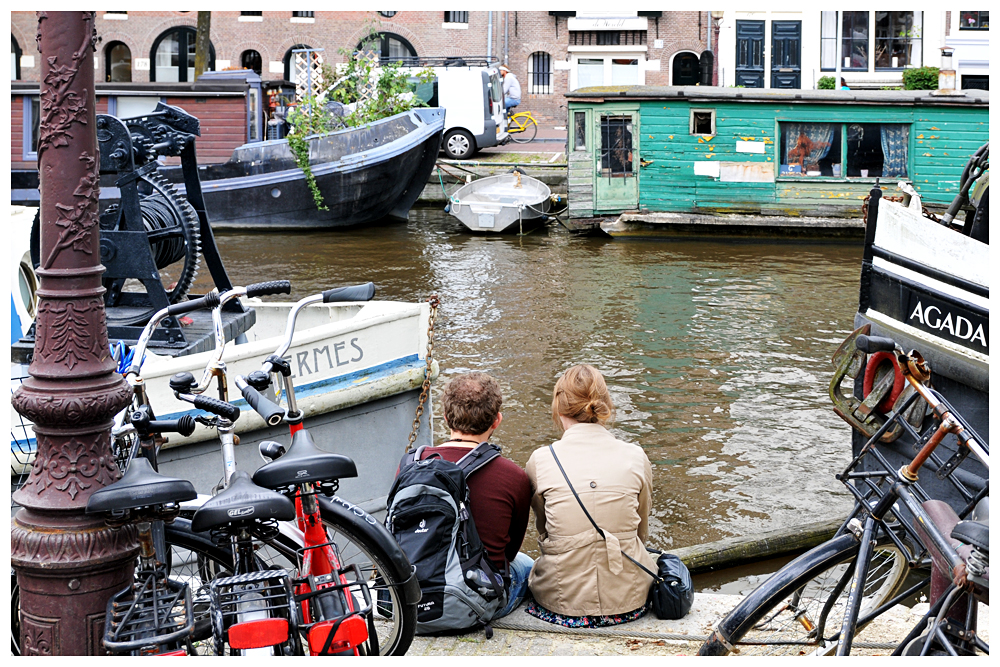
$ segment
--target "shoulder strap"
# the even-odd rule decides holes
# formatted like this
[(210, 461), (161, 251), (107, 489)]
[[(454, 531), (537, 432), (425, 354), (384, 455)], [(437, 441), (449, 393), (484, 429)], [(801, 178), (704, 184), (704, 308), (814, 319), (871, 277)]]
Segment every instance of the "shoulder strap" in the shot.
[(422, 445), (417, 448), (407, 451), (402, 458), (399, 465), (399, 470), (400, 472), (406, 467), (422, 458), (423, 451), (426, 449), (426, 445)]
[(463, 471), (467, 479), (473, 473), (477, 471), (502, 454), (499, 446), (486, 442), (478, 445), (460, 459), (456, 463)]
[[(606, 540), (605, 533), (596, 523), (582, 502), (578, 494), (569, 479), (569, 478), (556, 454), (551, 443), (548, 447), (563, 477), (581, 508), (588, 519), (602, 538)], [(655, 581), (659, 581), (659, 576), (651, 571), (622, 550), (621, 551), (623, 556), (652, 577)]]

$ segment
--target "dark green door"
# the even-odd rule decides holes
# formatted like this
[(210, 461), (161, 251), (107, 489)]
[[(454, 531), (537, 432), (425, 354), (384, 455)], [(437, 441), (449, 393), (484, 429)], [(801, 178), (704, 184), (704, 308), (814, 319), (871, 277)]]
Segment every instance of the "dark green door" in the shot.
[(801, 89), (801, 21), (772, 21), (771, 88)]
[(639, 132), (637, 111), (623, 110), (606, 112), (596, 114), (597, 131), (599, 154), (596, 165), (595, 184), (595, 209), (608, 211), (638, 209)]

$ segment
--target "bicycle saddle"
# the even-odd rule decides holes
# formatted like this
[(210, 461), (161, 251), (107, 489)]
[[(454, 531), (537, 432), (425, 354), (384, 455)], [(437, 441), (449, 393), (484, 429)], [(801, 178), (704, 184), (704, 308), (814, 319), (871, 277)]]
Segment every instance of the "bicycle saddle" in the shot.
[(989, 528), (988, 524), (968, 520), (958, 522), (950, 533), (951, 537), (965, 544), (970, 544), (988, 554), (989, 552)]
[(358, 476), (356, 464), (348, 457), (323, 451), (316, 447), (310, 434), (305, 430), (299, 430), (293, 435), (291, 444), (287, 452), (279, 458), (260, 467), (253, 475), (253, 481), (263, 487), (276, 488), (307, 482), (327, 481)]
[(156, 472), (146, 458), (138, 456), (133, 458), (122, 478), (112, 484), (93, 493), (87, 503), (86, 512), (93, 513), (128, 510), (170, 503), (176, 503), (197, 498), (197, 493), (192, 483), (186, 480), (167, 477)]
[(232, 476), (228, 487), (197, 510), (192, 519), (191, 527), (194, 532), (201, 532), (217, 527), (243, 521), (275, 519), (285, 521), (295, 518), (295, 507), (293, 502), (284, 496), (254, 484), (247, 472), (238, 470)]

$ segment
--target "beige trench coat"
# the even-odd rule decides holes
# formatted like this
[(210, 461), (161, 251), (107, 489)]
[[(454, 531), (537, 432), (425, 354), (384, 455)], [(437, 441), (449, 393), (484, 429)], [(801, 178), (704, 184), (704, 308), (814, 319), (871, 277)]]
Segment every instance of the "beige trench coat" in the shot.
[(655, 573), (656, 564), (644, 547), (648, 532), (648, 517), (651, 506), (652, 471), (649, 461), (641, 447), (618, 440), (601, 424), (577, 424), (567, 429), (554, 448), (574, 487), (596, 523), (606, 534), (607, 540), (602, 539), (579, 506), (546, 446), (532, 453), (526, 466), (533, 493), (531, 505), (535, 513), (542, 555), (535, 563), (529, 579), (529, 587), (534, 598), (547, 609), (568, 616), (608, 615), (626, 613), (641, 607), (646, 601), (652, 578), (622, 556), (622, 550)]

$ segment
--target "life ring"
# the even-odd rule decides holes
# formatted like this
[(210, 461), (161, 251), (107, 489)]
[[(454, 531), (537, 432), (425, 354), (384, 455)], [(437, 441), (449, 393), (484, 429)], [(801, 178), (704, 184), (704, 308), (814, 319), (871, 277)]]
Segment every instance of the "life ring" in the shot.
[(863, 396), (867, 397), (871, 392), (876, 382), (876, 374), (880, 366), (886, 361), (890, 361), (893, 367), (894, 379), (891, 391), (875, 408), (883, 414), (889, 413), (904, 388), (905, 381), (897, 359), (893, 353), (886, 351), (879, 351), (870, 355), (867, 363), (863, 380)]

